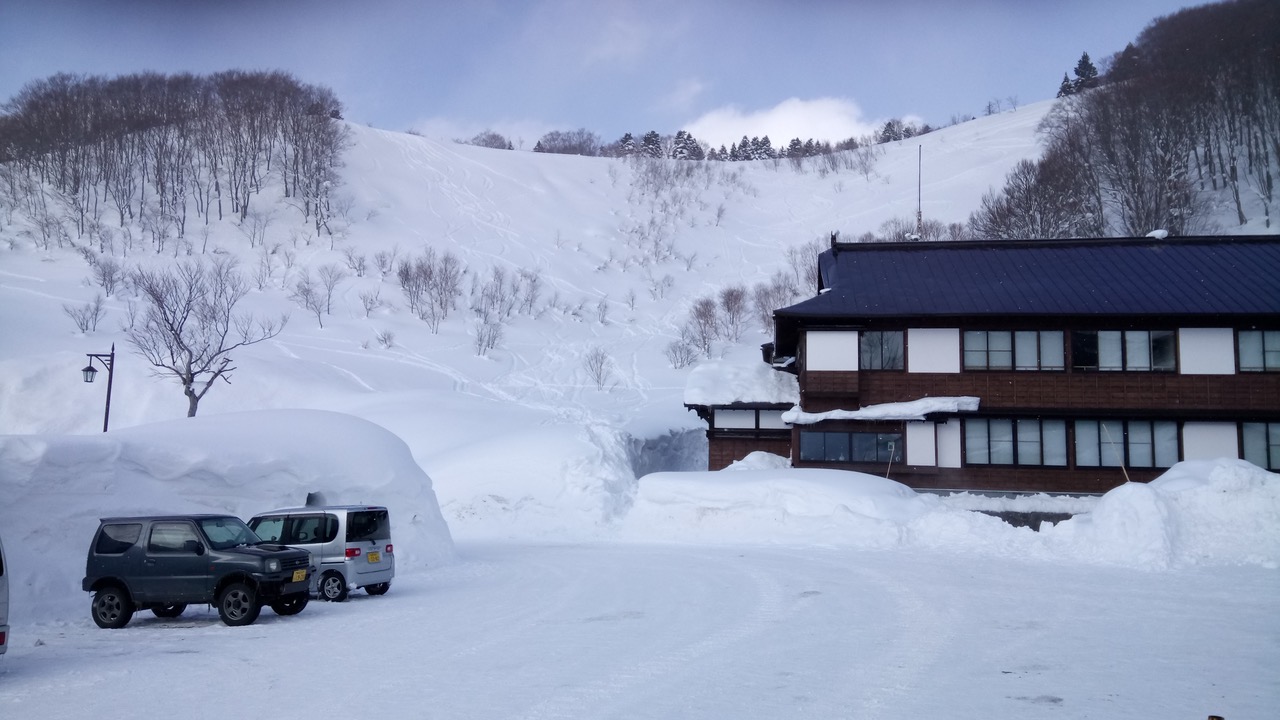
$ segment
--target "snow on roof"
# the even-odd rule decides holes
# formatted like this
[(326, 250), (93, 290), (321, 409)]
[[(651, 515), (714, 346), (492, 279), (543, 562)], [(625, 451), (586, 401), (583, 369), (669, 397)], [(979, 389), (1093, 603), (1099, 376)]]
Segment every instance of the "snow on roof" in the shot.
[(707, 361), (694, 368), (686, 382), (684, 401), (685, 405), (726, 405), (738, 402), (763, 403), (799, 403), (798, 379), (793, 375), (776, 371), (762, 362)]
[(927, 414), (949, 412), (976, 412), (979, 405), (979, 398), (967, 396), (939, 397), (924, 398), (911, 401), (872, 405), (856, 410), (834, 410), (818, 413), (806, 413), (797, 408), (784, 412), (781, 419), (786, 423), (802, 425), (814, 424), (826, 420), (923, 420)]

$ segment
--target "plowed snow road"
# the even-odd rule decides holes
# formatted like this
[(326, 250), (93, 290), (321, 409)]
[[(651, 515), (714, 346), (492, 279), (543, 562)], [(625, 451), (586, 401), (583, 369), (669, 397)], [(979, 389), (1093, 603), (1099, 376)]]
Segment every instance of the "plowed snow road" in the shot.
[(280, 619), (268, 610), (253, 627), (227, 628), (208, 607), (193, 608), (177, 621), (161, 621), (141, 612), (123, 631), (98, 630), (84, 614), (13, 629), (13, 647), (0, 662), (0, 719), (159, 717), (568, 718), (1200, 718), (1216, 713), (1231, 719), (1273, 717), (1280, 695), (1280, 572), (1256, 568), (1209, 568), (1162, 573), (927, 554), (800, 548), (609, 544), (551, 545), (462, 543), (456, 564), (426, 571), (404, 568), (388, 596), (374, 598), (357, 591), (346, 604), (312, 603), (300, 616)]

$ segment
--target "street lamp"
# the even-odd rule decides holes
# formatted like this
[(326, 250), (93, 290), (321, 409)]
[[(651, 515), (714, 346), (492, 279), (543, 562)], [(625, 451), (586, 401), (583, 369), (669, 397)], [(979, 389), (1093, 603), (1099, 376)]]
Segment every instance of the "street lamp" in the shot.
[(108, 379), (105, 410), (104, 414), (103, 433), (107, 432), (108, 427), (112, 386), (113, 382), (114, 350), (114, 342), (109, 353), (105, 354), (86, 353), (90, 360), (88, 365), (82, 369), (83, 378), (86, 383), (92, 383), (98, 371), (93, 364), (95, 360), (103, 364), (108, 373)]

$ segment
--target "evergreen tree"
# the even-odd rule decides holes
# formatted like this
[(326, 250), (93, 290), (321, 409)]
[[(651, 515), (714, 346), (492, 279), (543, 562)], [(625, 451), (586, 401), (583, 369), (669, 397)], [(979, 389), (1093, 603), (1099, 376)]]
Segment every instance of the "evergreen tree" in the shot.
[(1063, 78), (1057, 93), (1056, 97), (1061, 98), (1074, 94), (1075, 90), (1074, 86), (1065, 72)]
[(1074, 90), (1078, 92), (1095, 87), (1097, 85), (1098, 71), (1091, 61), (1087, 52), (1084, 52), (1078, 62), (1074, 72), (1076, 76), (1074, 83)]
[(662, 158), (663, 154), (660, 135), (655, 131), (651, 130), (644, 135), (641, 146), (641, 153), (644, 157), (655, 158)]
[(621, 157), (629, 157), (636, 154), (637, 148), (633, 135), (628, 131), (618, 142), (618, 152)]
[(791, 139), (785, 152), (785, 156), (789, 158), (805, 157), (805, 147), (798, 137)]

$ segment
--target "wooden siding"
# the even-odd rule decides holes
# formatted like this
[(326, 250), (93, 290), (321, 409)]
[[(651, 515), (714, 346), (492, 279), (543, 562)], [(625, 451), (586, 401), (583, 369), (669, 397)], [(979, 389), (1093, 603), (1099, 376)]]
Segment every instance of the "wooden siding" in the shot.
[(956, 374), (912, 374), (892, 372), (860, 373), (860, 392), (840, 398), (825, 395), (823, 401), (848, 400), (853, 407), (939, 396), (977, 396), (984, 414), (1003, 411), (1059, 409), (1107, 415), (1112, 410), (1157, 412), (1171, 417), (1208, 416), (1242, 420), (1241, 414), (1280, 414), (1280, 373), (1244, 373), (1233, 375), (1185, 375), (1149, 372), (966, 372)]
[(721, 470), (736, 461), (744, 458), (751, 452), (760, 451), (772, 453), (785, 457), (791, 457), (791, 441), (789, 435), (780, 438), (750, 437), (724, 437), (708, 436), (709, 451), (708, 462), (708, 470)]

